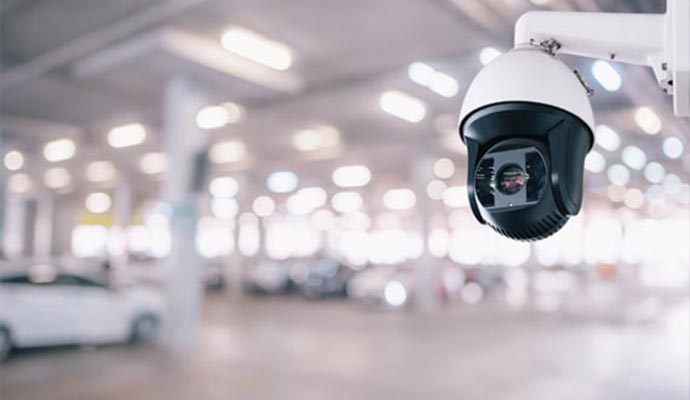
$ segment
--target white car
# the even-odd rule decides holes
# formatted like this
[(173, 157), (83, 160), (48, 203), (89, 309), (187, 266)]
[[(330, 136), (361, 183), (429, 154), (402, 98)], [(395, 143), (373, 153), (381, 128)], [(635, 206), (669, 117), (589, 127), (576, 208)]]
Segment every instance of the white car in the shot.
[(348, 297), (355, 299), (369, 305), (385, 305), (397, 307), (409, 304), (415, 281), (414, 271), (410, 266), (390, 265), (379, 265), (370, 267), (354, 276), (348, 283), (347, 288)]
[(82, 276), (57, 272), (46, 265), (42, 271), (18, 272), (0, 277), (0, 361), (14, 347), (26, 347), (68, 344), (93, 344), (137, 340), (151, 340), (157, 332), (164, 310), (163, 298), (152, 290), (144, 288), (113, 288)]

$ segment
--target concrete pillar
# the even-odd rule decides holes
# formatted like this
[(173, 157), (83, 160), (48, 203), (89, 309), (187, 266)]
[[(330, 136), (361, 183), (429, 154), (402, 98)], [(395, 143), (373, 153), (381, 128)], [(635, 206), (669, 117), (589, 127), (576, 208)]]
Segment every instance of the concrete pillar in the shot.
[(121, 236), (117, 239), (118, 243), (117, 250), (114, 254), (111, 254), (111, 265), (116, 268), (122, 268), (127, 266), (129, 262), (129, 252), (127, 243), (126, 230), (131, 221), (132, 205), (132, 188), (126, 176), (120, 176), (114, 190), (114, 225), (117, 229), (117, 234)]
[(257, 257), (259, 260), (268, 258), (267, 253), (267, 234), (266, 236), (267, 228), (267, 217), (258, 217), (259, 241), (259, 246), (257, 254)]
[(71, 194), (66, 195), (55, 195), (53, 205), (54, 209), (53, 222), (52, 254), (60, 256), (71, 252), (71, 236), (74, 229), (79, 222), (79, 216), (82, 211), (83, 204), (82, 202), (83, 198), (79, 195)]
[(166, 285), (168, 305), (168, 315), (165, 322), (166, 341), (171, 351), (178, 356), (187, 356), (195, 350), (200, 312), (202, 291), (200, 268), (201, 260), (196, 251), (196, 245), (199, 193), (200, 168), (199, 156), (206, 148), (206, 135), (196, 127), (195, 118), (197, 111), (205, 105), (205, 97), (200, 87), (191, 79), (181, 76), (175, 76), (167, 83), (163, 105), (165, 146), (169, 161), (169, 168), (164, 186), (164, 200), (173, 208), (170, 224), (172, 244), (170, 252), (165, 262), (167, 280)]
[(5, 204), (6, 209), (5, 213), (6, 217), (3, 239), (3, 254), (8, 258), (12, 259), (19, 258), (26, 255), (25, 251), (26, 247), (27, 227), (28, 220), (27, 216), (28, 210), (28, 206), (27, 199), (19, 196), (9, 196)]
[[(0, 188), (0, 259), (4, 259), (6, 257), (5, 252), (5, 247), (4, 242), (6, 234), (6, 226), (5, 222), (6, 208), (6, 177), (7, 175), (5, 167), (0, 167)], [(3, 134), (0, 129), (0, 155), (3, 155), (3, 159), (5, 153), (3, 145)]]
[(432, 213), (431, 202), (426, 192), (426, 187), (433, 178), (433, 158), (423, 155), (417, 159), (412, 161), (411, 169), (411, 175), (416, 196), (416, 203), (419, 219), (419, 227), (423, 242), (423, 250), (422, 254), (418, 260), (416, 271), (416, 282), (417, 284), (415, 294), (416, 305), (418, 309), (424, 312), (430, 312), (436, 309), (440, 304), (439, 290), (440, 286), (440, 272), (438, 262), (431, 255), (428, 248), (428, 243), (430, 234)]
[(249, 194), (247, 180), (245, 175), (236, 176), (239, 188), (236, 198), (238, 206), (238, 211), (234, 218), (234, 233), (233, 238), (234, 242), (233, 251), (228, 258), (228, 276), (230, 285), (233, 295), (242, 295), (242, 284), (245, 278), (245, 267), (244, 258), (239, 250), (240, 236), (240, 215), (249, 209), (246, 205), (249, 200)]
[(35, 200), (35, 214), (33, 227), (34, 231), (33, 238), (33, 250), (34, 258), (41, 261), (46, 261), (51, 259), (54, 222), (54, 195), (49, 192), (41, 192)]

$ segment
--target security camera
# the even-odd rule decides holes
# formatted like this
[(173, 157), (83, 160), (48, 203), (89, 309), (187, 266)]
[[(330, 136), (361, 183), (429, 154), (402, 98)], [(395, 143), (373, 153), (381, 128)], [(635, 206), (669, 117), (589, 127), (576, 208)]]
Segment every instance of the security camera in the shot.
[(505, 236), (517, 240), (535, 241), (548, 237), (562, 228), (569, 218), (578, 213), (582, 205), (584, 160), (594, 141), (594, 119), (589, 97), (593, 93), (581, 76), (558, 58), (558, 54), (571, 54), (651, 66), (662, 90), (674, 96), (674, 108), (677, 116), (690, 116), (690, 4), (688, 0), (669, 0), (666, 15), (552, 12), (531, 12), (523, 15), (516, 24), (515, 48), (489, 63), (478, 73), (467, 90), (460, 114), (459, 127), (460, 136), (468, 150), (468, 192), (471, 209), (477, 220)]

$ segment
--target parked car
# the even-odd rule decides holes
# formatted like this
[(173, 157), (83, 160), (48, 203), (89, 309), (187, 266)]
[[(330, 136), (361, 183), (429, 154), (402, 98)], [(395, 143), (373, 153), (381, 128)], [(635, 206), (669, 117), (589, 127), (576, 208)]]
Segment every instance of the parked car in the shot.
[(205, 262), (202, 270), (204, 287), (207, 292), (220, 292), (224, 291), (227, 285), (227, 281), (225, 273), (225, 260), (210, 260)]
[[(166, 278), (165, 261), (158, 259), (150, 259), (131, 262), (126, 267), (114, 270), (109, 277), (115, 282), (129, 284), (133, 283), (140, 284), (146, 284), (151, 286), (164, 287)], [(201, 280), (206, 292), (219, 292), (224, 290), (227, 285), (227, 280), (224, 272), (225, 266), (225, 260), (200, 260), (201, 270)]]
[[(349, 297), (369, 305), (379, 305), (397, 307), (409, 305), (414, 297), (418, 276), (415, 270), (417, 266), (405, 263), (398, 265), (379, 265), (371, 266), (365, 270), (356, 274), (347, 285), (347, 293)], [(438, 271), (439, 275), (438, 297), (443, 301), (454, 298), (465, 282), (465, 275), (461, 268), (456, 264), (439, 260)]]
[(329, 257), (322, 257), (296, 262), (290, 267), (289, 275), (292, 282), (298, 292), (308, 298), (340, 297), (346, 295), (346, 287), (355, 272), (352, 268)]
[(369, 305), (375, 305), (392, 306), (396, 307), (406, 305), (410, 303), (411, 295), (415, 282), (414, 269), (409, 265), (376, 265), (370, 267), (365, 270), (360, 272), (350, 280), (347, 286), (347, 293), (349, 297)]
[(74, 344), (94, 344), (127, 341), (148, 341), (154, 338), (158, 330), (164, 310), (163, 298), (152, 290), (140, 287), (129, 287), (115, 288), (85, 276), (61, 272), (49, 265), (40, 265), (25, 271), (6, 274), (0, 277), (0, 359), (7, 355), (11, 348)]
[(284, 261), (283, 262), (265, 259), (256, 261), (246, 268), (245, 274), (242, 284), (244, 289), (250, 293), (265, 294), (275, 294), (288, 292), (291, 288), (291, 282), (289, 278), (289, 272), (290, 268), (288, 262)]

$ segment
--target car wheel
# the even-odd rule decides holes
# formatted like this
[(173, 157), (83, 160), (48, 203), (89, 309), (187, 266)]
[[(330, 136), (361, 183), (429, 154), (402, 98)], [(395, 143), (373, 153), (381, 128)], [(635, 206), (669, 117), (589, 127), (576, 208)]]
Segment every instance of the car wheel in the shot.
[(8, 330), (4, 328), (0, 327), (0, 362), (6, 358), (10, 351), (12, 347), (11, 338)]
[(153, 316), (149, 315), (138, 317), (133, 324), (130, 339), (131, 342), (149, 342), (153, 340), (156, 336), (158, 332), (159, 328), (159, 322), (157, 318)]

